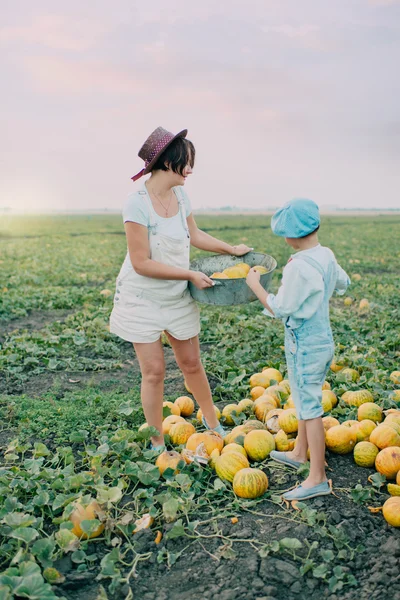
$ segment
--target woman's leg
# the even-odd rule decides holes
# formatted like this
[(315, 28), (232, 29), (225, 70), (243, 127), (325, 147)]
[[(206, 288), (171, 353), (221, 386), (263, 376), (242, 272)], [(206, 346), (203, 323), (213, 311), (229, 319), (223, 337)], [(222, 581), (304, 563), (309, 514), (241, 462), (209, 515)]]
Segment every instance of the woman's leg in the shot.
[(200, 358), (200, 346), (198, 336), (187, 340), (178, 340), (170, 334), (166, 332), (174, 352), (177, 364), (181, 370), (188, 385), (201, 409), (209, 427), (213, 428), (217, 427), (219, 423), (216, 416), (210, 388), (209, 383)]
[(143, 409), (148, 425), (154, 427), (159, 431), (160, 435), (151, 438), (154, 446), (164, 445), (164, 437), (162, 431), (163, 410), (162, 410), (164, 389), (165, 367), (163, 348), (160, 340), (152, 343), (134, 343), (135, 350), (139, 363), (142, 377), (141, 388), (141, 397)]
[(318, 417), (310, 420), (304, 421), (306, 428), (306, 433), (310, 449), (310, 470), (309, 475), (306, 480), (301, 484), (304, 488), (313, 487), (325, 481), (326, 481), (325, 462), (325, 433), (322, 421), (322, 417)]
[(298, 420), (298, 434), (295, 447), (294, 447), (293, 451), (286, 452), (286, 456), (289, 458), (299, 462), (307, 462), (308, 441), (306, 423), (307, 422), (303, 420)]

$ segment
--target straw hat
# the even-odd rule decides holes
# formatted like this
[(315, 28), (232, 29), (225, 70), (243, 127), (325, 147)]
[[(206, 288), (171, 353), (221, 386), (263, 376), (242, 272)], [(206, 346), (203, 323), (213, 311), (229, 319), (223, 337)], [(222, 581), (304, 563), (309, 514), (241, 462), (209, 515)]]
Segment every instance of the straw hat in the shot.
[(138, 152), (138, 156), (145, 161), (145, 167), (138, 173), (131, 178), (134, 182), (144, 175), (150, 172), (159, 157), (174, 140), (179, 137), (185, 138), (188, 130), (184, 129), (175, 135), (161, 127), (156, 128), (146, 140)]

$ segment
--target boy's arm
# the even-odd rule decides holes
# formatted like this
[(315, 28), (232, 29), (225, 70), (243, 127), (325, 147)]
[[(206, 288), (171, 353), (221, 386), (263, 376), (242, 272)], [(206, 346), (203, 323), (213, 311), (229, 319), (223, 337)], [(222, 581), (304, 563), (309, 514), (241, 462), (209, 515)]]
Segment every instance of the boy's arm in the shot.
[(348, 275), (347, 274), (337, 262), (336, 264), (337, 273), (336, 276), (336, 280), (335, 291), (336, 291), (338, 295), (343, 295), (348, 287), (351, 283), (351, 281)]

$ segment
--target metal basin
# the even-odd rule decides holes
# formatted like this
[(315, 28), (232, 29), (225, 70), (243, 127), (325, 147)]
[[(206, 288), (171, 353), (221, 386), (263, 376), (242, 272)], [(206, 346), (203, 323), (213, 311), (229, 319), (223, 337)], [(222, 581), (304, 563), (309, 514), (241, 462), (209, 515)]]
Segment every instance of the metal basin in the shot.
[[(245, 278), (238, 279), (216, 279), (214, 287), (199, 290), (189, 281), (189, 289), (192, 296), (197, 302), (205, 304), (222, 305), (230, 305), (245, 304), (256, 300), (257, 298), (247, 285)], [(251, 266), (261, 265), (268, 269), (267, 273), (261, 275), (260, 282), (263, 288), (267, 290), (273, 275), (273, 272), (277, 266), (276, 260), (271, 256), (265, 254), (254, 252), (250, 252), (242, 257), (227, 255), (215, 255), (209, 256), (193, 261), (190, 265), (190, 269), (196, 271), (200, 271), (209, 276), (215, 272), (220, 272), (227, 268), (235, 265), (239, 263), (245, 263)]]

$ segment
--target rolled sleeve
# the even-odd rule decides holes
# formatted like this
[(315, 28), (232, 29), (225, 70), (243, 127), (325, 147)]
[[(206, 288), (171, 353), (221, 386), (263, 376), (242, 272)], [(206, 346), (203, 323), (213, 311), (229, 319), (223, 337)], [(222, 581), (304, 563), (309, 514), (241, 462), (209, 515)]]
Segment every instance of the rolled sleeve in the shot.
[(335, 292), (339, 295), (343, 295), (351, 283), (351, 281), (348, 275), (347, 274), (337, 262), (336, 266), (337, 270), (336, 275), (336, 279)]

